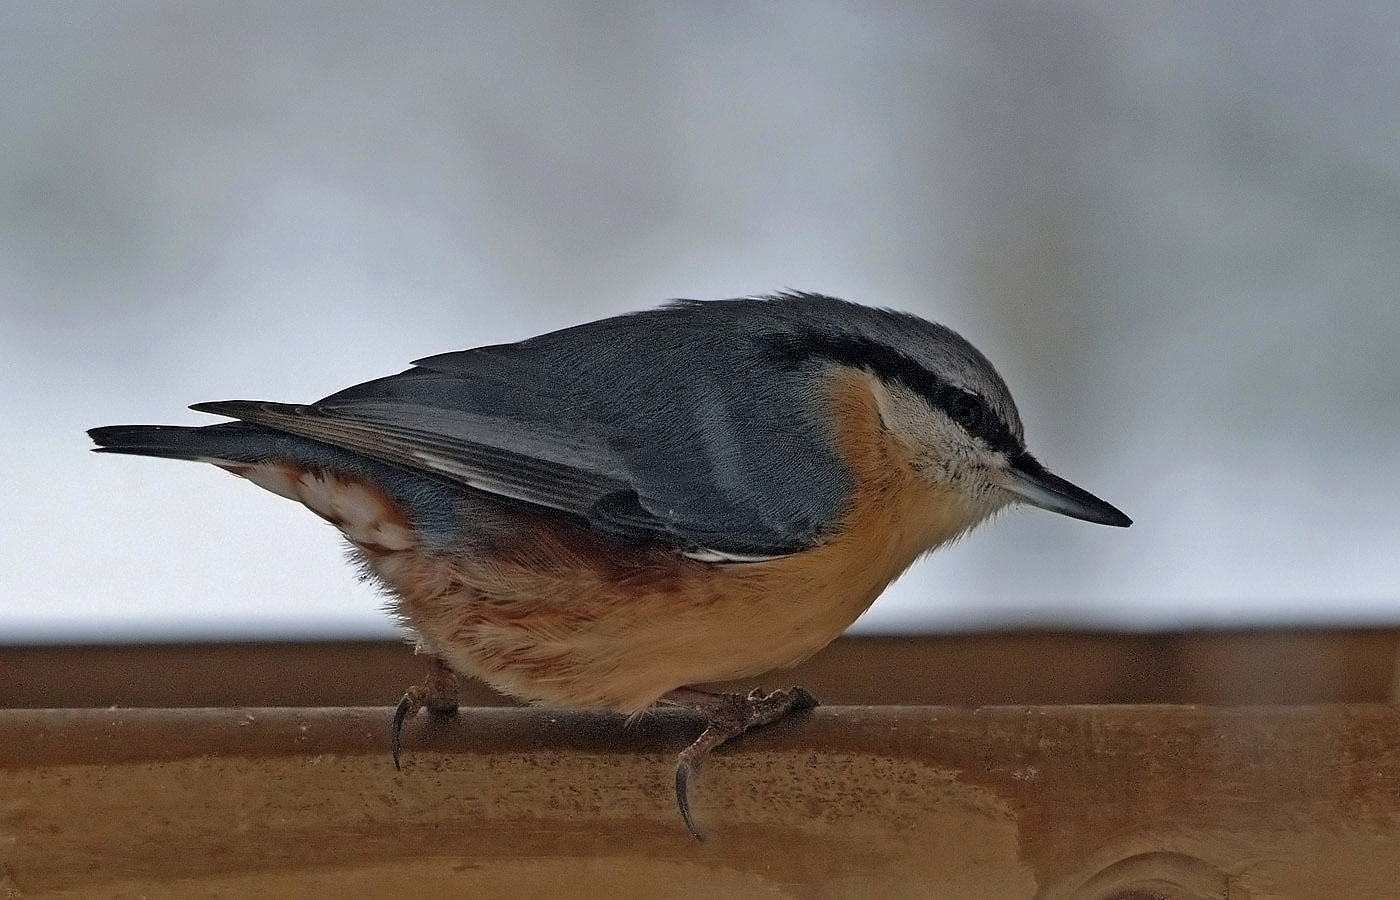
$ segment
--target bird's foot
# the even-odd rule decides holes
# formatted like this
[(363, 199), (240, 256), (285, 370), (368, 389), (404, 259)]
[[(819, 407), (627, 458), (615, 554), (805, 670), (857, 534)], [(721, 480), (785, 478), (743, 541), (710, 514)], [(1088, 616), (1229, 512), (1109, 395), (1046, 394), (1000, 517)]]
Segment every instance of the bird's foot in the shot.
[(458, 677), (440, 658), (433, 657), (432, 667), (422, 684), (410, 686), (405, 692), (394, 712), (391, 729), (390, 745), (395, 768), (400, 769), (400, 743), (402, 728), (406, 719), (420, 709), (426, 708), (433, 714), (445, 716), (455, 713), (458, 708)]
[(803, 688), (795, 687), (765, 694), (758, 688), (746, 694), (705, 692), (690, 688), (682, 688), (667, 694), (663, 700), (669, 704), (698, 711), (707, 718), (706, 728), (694, 742), (679, 754), (675, 783), (676, 797), (680, 813), (690, 833), (699, 841), (704, 840), (691, 815), (688, 797), (689, 785), (713, 750), (730, 740), (752, 729), (770, 724), (791, 714), (809, 710), (819, 705), (815, 697)]

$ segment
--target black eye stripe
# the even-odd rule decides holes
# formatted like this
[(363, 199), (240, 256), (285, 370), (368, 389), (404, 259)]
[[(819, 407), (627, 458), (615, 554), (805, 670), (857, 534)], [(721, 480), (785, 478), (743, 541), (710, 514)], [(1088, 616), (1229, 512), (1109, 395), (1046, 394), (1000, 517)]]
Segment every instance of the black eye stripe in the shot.
[(1014, 455), (1023, 449), (1001, 417), (994, 412), (982, 397), (948, 383), (909, 357), (880, 342), (861, 337), (807, 333), (766, 336), (764, 340), (782, 365), (795, 368), (812, 359), (825, 359), (855, 368), (867, 369), (886, 381), (900, 384), (922, 397), (932, 406), (941, 410), (970, 434), (982, 440), (992, 449)]
[(958, 424), (971, 433), (975, 433), (982, 425), (989, 413), (983, 400), (975, 394), (965, 392), (953, 400), (949, 412), (951, 418)]

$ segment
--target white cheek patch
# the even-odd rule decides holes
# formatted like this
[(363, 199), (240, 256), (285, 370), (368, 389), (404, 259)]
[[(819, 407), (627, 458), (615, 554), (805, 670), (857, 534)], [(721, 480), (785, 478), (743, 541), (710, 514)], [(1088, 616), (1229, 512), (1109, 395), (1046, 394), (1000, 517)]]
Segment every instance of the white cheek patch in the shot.
[(368, 550), (386, 552), (407, 550), (417, 544), (416, 533), (401, 508), (379, 489), (371, 484), (330, 472), (313, 471), (287, 464), (266, 463), (253, 465), (210, 460), (226, 470), (278, 495), (299, 502), (340, 529), (353, 543)]
[(882, 421), (887, 429), (918, 456), (928, 456), (930, 450), (939, 450), (954, 426), (942, 413), (932, 409), (924, 399), (908, 389), (897, 385), (891, 386), (872, 378), (872, 388)]

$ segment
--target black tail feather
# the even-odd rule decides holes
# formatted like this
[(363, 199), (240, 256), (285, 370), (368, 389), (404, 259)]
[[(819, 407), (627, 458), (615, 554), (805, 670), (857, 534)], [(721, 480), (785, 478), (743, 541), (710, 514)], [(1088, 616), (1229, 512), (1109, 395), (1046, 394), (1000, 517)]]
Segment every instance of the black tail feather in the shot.
[(251, 463), (284, 461), (325, 466), (362, 467), (367, 459), (350, 451), (249, 422), (225, 422), (206, 426), (130, 425), (108, 426), (90, 429), (87, 433), (97, 445), (94, 452), (134, 455), (197, 461)]
[(149, 425), (118, 425), (89, 429), (87, 434), (98, 445), (93, 452), (127, 454), (179, 459), (195, 459), (210, 455), (209, 440), (204, 428), (183, 426)]

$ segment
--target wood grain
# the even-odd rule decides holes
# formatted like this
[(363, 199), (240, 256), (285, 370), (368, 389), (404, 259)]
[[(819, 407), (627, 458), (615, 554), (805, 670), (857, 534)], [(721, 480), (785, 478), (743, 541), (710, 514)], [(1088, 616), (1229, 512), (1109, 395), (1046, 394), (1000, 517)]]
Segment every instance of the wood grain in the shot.
[(395, 772), (387, 757), (387, 709), (0, 710), (0, 898), (424, 897), (855, 897), (1072, 900), (1144, 900), (1391, 897), (1400, 883), (1400, 711), (1381, 705), (1311, 707), (822, 708), (741, 740), (712, 759), (693, 796), (709, 842), (697, 845), (679, 824), (670, 789), (673, 757), (700, 725), (682, 713), (654, 713), (627, 727), (619, 717), (535, 709), (472, 709), (444, 722), (421, 716), (407, 730), (405, 771)]

